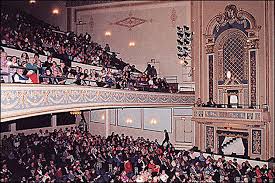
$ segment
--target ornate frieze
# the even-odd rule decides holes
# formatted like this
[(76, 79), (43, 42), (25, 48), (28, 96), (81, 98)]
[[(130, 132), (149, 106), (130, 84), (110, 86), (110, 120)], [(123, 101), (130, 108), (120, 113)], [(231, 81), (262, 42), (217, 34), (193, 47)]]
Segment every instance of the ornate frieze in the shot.
[(6, 121), (10, 118), (20, 118), (20, 116), (25, 116), (30, 114), (34, 114), (42, 112), (45, 113), (50, 113), (58, 111), (68, 111), (73, 108), (80, 108), (78, 109), (87, 108), (94, 108), (102, 106), (162, 106), (191, 105), (194, 103), (195, 99), (194, 95), (174, 94), (165, 93), (145, 92), (131, 91), (90, 87), (58, 86), (41, 85), (7, 84), (1, 84), (1, 121)]

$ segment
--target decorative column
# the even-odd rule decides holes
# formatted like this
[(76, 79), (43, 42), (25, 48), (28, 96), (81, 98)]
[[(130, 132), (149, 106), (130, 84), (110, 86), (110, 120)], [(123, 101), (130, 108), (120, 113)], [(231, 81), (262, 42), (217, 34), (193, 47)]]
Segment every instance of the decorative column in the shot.
[(249, 68), (250, 72), (248, 77), (249, 79), (249, 92), (250, 96), (249, 99), (249, 104), (259, 104), (259, 97), (256, 96), (260, 94), (257, 91), (258, 79), (259, 77), (257, 73), (257, 58), (259, 46), (259, 31), (261, 28), (261, 26), (258, 26), (253, 29), (251, 29), (247, 30), (248, 33), (247, 48), (249, 52)]

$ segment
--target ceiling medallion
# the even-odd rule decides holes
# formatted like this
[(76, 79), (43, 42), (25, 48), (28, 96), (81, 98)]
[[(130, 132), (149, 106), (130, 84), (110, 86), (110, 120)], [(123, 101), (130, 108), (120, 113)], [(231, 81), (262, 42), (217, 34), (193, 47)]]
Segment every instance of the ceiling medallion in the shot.
[(113, 24), (129, 28), (130, 31), (132, 28), (142, 24), (148, 21), (146, 20), (141, 18), (135, 17), (131, 14), (133, 13), (129, 13), (129, 16), (126, 18), (118, 21), (114, 23)]

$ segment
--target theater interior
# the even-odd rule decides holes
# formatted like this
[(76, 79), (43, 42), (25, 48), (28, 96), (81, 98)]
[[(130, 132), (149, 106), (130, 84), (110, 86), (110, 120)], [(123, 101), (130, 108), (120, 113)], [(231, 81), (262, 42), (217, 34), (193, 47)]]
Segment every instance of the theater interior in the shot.
[(274, 68), (274, 2), (266, 0), (262, 1), (170, 1), (156, 0), (148, 1), (94, 0), (66, 1), (28, 0), (14, 1), (2, 0), (1, 5), (1, 67), (0, 182), (194, 182), (275, 182), (275, 153)]

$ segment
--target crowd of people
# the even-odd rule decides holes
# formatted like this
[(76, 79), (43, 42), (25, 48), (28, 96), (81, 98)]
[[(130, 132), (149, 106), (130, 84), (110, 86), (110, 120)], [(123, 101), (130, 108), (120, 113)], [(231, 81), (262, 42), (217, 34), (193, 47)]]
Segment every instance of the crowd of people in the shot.
[(238, 164), (236, 160), (227, 160), (223, 157), (214, 160), (213, 156), (205, 157), (202, 152), (197, 154), (192, 151), (176, 151), (171, 144), (161, 145), (156, 140), (152, 141), (139, 137), (135, 139), (131, 136), (120, 135), (112, 133), (107, 138), (81, 131), (77, 128), (72, 127), (64, 130), (55, 130), (51, 132), (41, 130), (37, 133), (26, 135), (22, 134), (6, 136), (2, 137), (0, 182), (91, 182), (195, 182), (236, 182), (237, 180), (245, 182), (270, 182), (274, 181), (275, 168), (271, 169), (265, 165), (252, 167), (248, 161)]
[(20, 58), (13, 56), (8, 59), (5, 51), (1, 51), (1, 74), (3, 70), (7, 72), (6, 78), (10, 76), (12, 78), (12, 82), (17, 83), (30, 83), (53, 84), (73, 84), (87, 86), (95, 86), (122, 89), (150, 91), (171, 92), (171, 89), (165, 78), (157, 78), (157, 75), (152, 72), (151, 69), (155, 69), (149, 65), (144, 72), (136, 72), (135, 68), (127, 64), (123, 68), (123, 70), (118, 70), (104, 67), (100, 70), (90, 69), (91, 70), (85, 69), (83, 71), (82, 67), (74, 67), (76, 68), (69, 67), (62, 61), (59, 66), (54, 60), (52, 56), (48, 56), (46, 61), (42, 62), (39, 58), (39, 54), (35, 54), (34, 57), (29, 58), (28, 53), (24, 52)]
[[(7, 60), (7, 55), (4, 50), (1, 50), (1, 78), (6, 72), (11, 72), (11, 82), (22, 83), (60, 84), (68, 84), (87, 85), (122, 89), (150, 91), (173, 92), (164, 78), (157, 78), (157, 72), (155, 68), (149, 64), (145, 71), (141, 72), (136, 69), (134, 65), (127, 64), (121, 59), (116, 58), (116, 53), (111, 51), (108, 44), (103, 48), (98, 44), (92, 41), (89, 33), (77, 35), (73, 32), (61, 33), (58, 29), (23, 12), (15, 11), (10, 11), (4, 8), (1, 12), (1, 45), (25, 51), (20, 58), (12, 56)], [(71, 67), (72, 61), (88, 64), (95, 66), (99, 66), (102, 70), (75, 68)], [(46, 55), (48, 60), (40, 60), (38, 55)], [(52, 58), (59, 58), (61, 61), (59, 66)], [(29, 57), (27, 52), (35, 53), (34, 57)]]
[(115, 52), (111, 52), (110, 47), (107, 43), (104, 48), (99, 44), (92, 41), (91, 37), (88, 33), (77, 35), (73, 32), (62, 32), (57, 28), (46, 23), (24, 12), (15, 10), (11, 11), (9, 8), (1, 8), (1, 44), (13, 48), (42, 55), (50, 56), (61, 59), (67, 66), (71, 66), (72, 61), (84, 63), (98, 66), (109, 67), (115, 67), (120, 68), (126, 65), (123, 61), (116, 58)]

